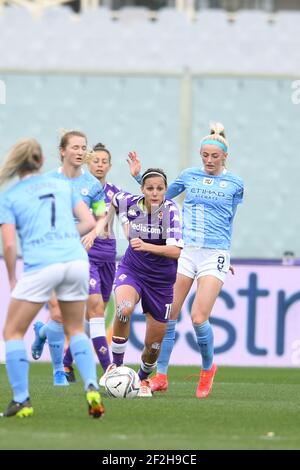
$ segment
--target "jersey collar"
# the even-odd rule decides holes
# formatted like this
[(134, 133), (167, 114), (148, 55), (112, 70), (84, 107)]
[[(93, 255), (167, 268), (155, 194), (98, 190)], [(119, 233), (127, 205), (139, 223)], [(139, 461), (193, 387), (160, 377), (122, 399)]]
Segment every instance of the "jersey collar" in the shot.
[[(137, 204), (137, 205), (144, 213), (148, 213), (144, 205), (144, 196), (142, 196), (138, 199)], [(165, 198), (164, 198), (160, 206), (159, 206), (153, 211), (154, 213), (160, 210), (165, 202)]]
[[(60, 166), (57, 171), (57, 173), (62, 174), (64, 175), (63, 170), (63, 168), (64, 167)], [(85, 174), (85, 170), (82, 168), (80, 168), (81, 172), (81, 174)]]
[(217, 175), (209, 175), (205, 172), (204, 167), (201, 167), (201, 170), (206, 174), (209, 176), (218, 176), (227, 175), (225, 174), (229, 171), (225, 168), (224, 168), (221, 174)]

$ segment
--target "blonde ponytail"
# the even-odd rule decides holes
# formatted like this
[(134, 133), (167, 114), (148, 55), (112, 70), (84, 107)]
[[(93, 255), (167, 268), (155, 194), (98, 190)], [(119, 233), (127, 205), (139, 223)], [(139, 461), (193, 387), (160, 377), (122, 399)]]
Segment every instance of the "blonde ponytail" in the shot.
[(214, 122), (216, 123), (210, 123), (210, 134), (204, 137), (201, 142), (201, 146), (205, 144), (205, 140), (206, 141), (210, 143), (214, 143), (212, 141), (220, 142), (218, 143), (222, 144), (221, 147), (225, 153), (227, 153), (229, 144), (225, 134), (225, 129), (223, 124), (219, 122)]
[(11, 149), (7, 155), (4, 163), (0, 169), (0, 186), (4, 183), (15, 176), (20, 176), (25, 173), (30, 172), (34, 172), (38, 171), (41, 167), (43, 163), (43, 159), (42, 150), (40, 144), (34, 139), (24, 139), (19, 142)]

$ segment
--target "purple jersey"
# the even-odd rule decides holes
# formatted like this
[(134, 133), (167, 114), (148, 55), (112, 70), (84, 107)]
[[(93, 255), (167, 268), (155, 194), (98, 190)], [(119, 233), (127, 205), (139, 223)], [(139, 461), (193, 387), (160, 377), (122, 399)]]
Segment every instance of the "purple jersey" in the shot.
[[(96, 238), (92, 247), (88, 253), (89, 259), (93, 261), (110, 262), (114, 262), (116, 258), (116, 241), (115, 236), (112, 231), (109, 238), (102, 239), (100, 238)], [(105, 193), (104, 201), (106, 205), (106, 212), (108, 212), (113, 196), (119, 192), (120, 192), (120, 188), (112, 184), (107, 182), (104, 187), (104, 195)]]
[[(115, 207), (120, 219), (123, 224), (129, 224), (129, 240), (135, 238), (141, 238), (145, 243), (149, 243), (157, 245), (174, 245), (179, 247), (183, 247), (179, 210), (172, 200), (166, 199), (150, 213), (144, 208), (144, 198), (141, 196), (137, 196), (124, 192), (120, 192), (114, 196), (112, 202)], [(174, 283), (176, 278), (177, 260), (154, 254), (149, 252), (135, 251), (129, 245), (120, 263), (120, 267), (125, 267), (138, 274), (138, 276), (148, 282), (166, 286)]]

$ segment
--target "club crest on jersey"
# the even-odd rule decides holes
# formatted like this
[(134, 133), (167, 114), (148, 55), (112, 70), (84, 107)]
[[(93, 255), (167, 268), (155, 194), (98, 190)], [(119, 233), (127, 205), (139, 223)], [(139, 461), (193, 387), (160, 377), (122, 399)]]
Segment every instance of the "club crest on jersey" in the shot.
[(131, 208), (128, 210), (128, 215), (133, 217), (137, 216), (137, 214), (135, 210)]
[(107, 193), (108, 198), (111, 199), (112, 199), (112, 198), (114, 194), (112, 190), (108, 190)]
[(127, 275), (126, 274), (122, 274), (119, 276), (119, 280), (124, 281), (127, 277)]
[(224, 188), (228, 186), (228, 182), (224, 181), (221, 181), (219, 185), (221, 188)]
[(158, 214), (158, 219), (161, 220), (163, 219), (163, 213), (161, 210)]
[(81, 189), (81, 193), (83, 196), (87, 196), (89, 194), (89, 190), (87, 188), (83, 188)]
[(204, 179), (203, 177), (203, 184), (206, 185), (213, 185), (214, 181), (212, 178), (205, 177)]

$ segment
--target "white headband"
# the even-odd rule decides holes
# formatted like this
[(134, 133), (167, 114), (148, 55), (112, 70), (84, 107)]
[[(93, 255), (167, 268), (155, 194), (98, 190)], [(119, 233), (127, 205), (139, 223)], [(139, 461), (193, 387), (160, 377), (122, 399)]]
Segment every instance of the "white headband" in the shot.
[(144, 174), (142, 178), (142, 182), (144, 182), (144, 179), (149, 176), (152, 175), (156, 175), (162, 177), (165, 181), (167, 184), (167, 180), (166, 177), (162, 174), (158, 172), (154, 171), (150, 171), (145, 174)]

